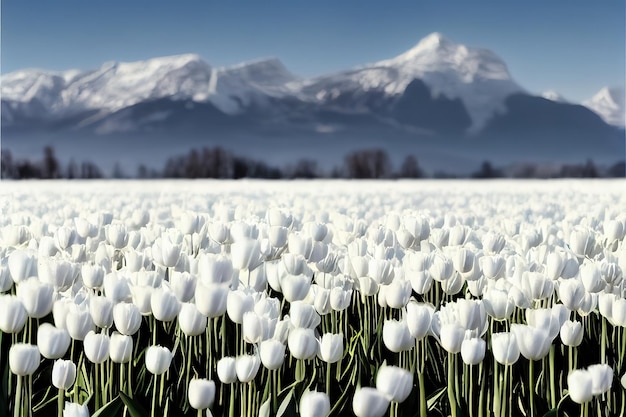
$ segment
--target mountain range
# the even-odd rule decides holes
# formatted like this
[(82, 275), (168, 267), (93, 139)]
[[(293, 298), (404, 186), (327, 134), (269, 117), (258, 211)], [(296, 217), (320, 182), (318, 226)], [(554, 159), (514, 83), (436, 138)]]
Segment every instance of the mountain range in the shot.
[(476, 167), (483, 159), (502, 164), (517, 162), (581, 162), (588, 158), (601, 163), (611, 163), (624, 158), (624, 90), (605, 88), (587, 102), (574, 104), (551, 91), (535, 96), (514, 81), (505, 62), (490, 50), (460, 45), (435, 32), (399, 56), (348, 70), (304, 79), (291, 73), (278, 59), (263, 59), (218, 69), (192, 53), (128, 63), (109, 62), (94, 70), (52, 71), (29, 69), (3, 75), (0, 81), (2, 146), (22, 156), (40, 153), (43, 145), (52, 144), (63, 159), (87, 157), (106, 166), (118, 160), (130, 167), (139, 163), (159, 168), (167, 157), (201, 146), (222, 146), (239, 154), (253, 156), (279, 165), (302, 158), (317, 159), (323, 167), (340, 161), (350, 150), (378, 147), (387, 149), (395, 161), (407, 154), (415, 154), (426, 169), (463, 172)]

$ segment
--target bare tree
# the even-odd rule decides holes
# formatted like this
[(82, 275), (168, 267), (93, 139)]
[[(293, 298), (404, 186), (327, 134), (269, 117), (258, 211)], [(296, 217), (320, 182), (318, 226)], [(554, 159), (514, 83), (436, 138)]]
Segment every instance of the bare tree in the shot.
[(414, 155), (407, 155), (402, 163), (399, 174), (399, 178), (422, 178), (424, 175), (422, 171), (419, 166), (417, 159)]

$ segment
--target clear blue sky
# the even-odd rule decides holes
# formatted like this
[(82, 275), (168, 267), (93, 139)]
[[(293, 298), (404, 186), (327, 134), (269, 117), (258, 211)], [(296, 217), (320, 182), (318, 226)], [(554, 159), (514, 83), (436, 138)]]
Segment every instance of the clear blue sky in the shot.
[(623, 87), (625, 74), (625, 6), (623, 0), (525, 0), (521, 1), (439, 0), (350, 1), (346, 0), (221, 0), (1, 0), (1, 73), (29, 67), (52, 69), (95, 68), (107, 61), (129, 61), (189, 52), (197, 53), (213, 65), (222, 66), (266, 56), (279, 57), (292, 72), (304, 76), (317, 75), (391, 57), (408, 49), (429, 33), (439, 31), (455, 42), (492, 49), (506, 61), (514, 78), (532, 93), (552, 89), (573, 100), (582, 100), (591, 96), (604, 85)]

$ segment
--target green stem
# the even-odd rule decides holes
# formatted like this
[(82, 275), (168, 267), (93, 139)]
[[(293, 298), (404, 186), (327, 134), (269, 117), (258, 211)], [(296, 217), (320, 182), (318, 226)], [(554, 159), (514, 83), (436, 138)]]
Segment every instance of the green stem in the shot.
[(331, 375), (331, 363), (327, 362), (326, 367), (326, 392), (329, 397), (330, 397), (330, 393)]
[(606, 339), (607, 327), (606, 320), (603, 316), (601, 323), (602, 322), (601, 343), (601, 354), (600, 363), (605, 365), (606, 361)]
[(555, 375), (555, 345), (552, 345), (550, 349), (549, 356), (549, 372), (550, 380), (549, 384), (550, 388), (550, 407), (551, 409), (555, 408), (557, 404), (556, 399)]
[(58, 389), (57, 408), (57, 416), (59, 417), (63, 417), (64, 399), (64, 392), (66, 392), (62, 389)]
[(424, 375), (421, 369), (418, 373), (419, 394), (420, 408), (420, 416), (423, 417), (427, 417), (427, 405), (425, 391), (425, 384)]
[(419, 346), (420, 348), (416, 355), (419, 354), (420, 357), (418, 373), (419, 394), (420, 408), (420, 417), (427, 417), (427, 405), (425, 388), (424, 371), (426, 351), (426, 340), (425, 338), (419, 341)]
[(486, 378), (483, 362), (481, 362), (479, 366), (479, 375), (480, 389), (479, 398), (478, 413), (478, 417), (483, 417), (483, 412), (485, 409), (484, 404), (486, 396), (487, 398)]
[(457, 417), (457, 406), (455, 394), (454, 379), (455, 374), (454, 369), (454, 354), (448, 351), (448, 389), (447, 387), (449, 403), (451, 408), (451, 417)]
[(534, 397), (535, 393), (534, 368), (534, 362), (531, 358), (531, 360), (529, 360), (529, 382), (530, 412), (530, 416), (533, 417), (535, 414), (535, 406)]
[(474, 398), (473, 383), (474, 385), (473, 368), (475, 368), (471, 365), (469, 365), (469, 390), (468, 394), (469, 400), (469, 413), (470, 417), (474, 417)]
[(151, 410), (151, 417), (155, 417), (156, 407), (156, 392), (157, 380), (158, 376), (154, 374), (153, 379), (153, 384)]
[(230, 391), (229, 414), (229, 417), (235, 417), (235, 392), (236, 388), (237, 387), (232, 384), (231, 383), (229, 387)]
[(20, 417), (22, 414), (23, 409), (22, 402), (23, 381), (23, 377), (18, 375), (17, 377), (16, 394), (15, 402), (14, 407), (14, 417)]
[(494, 361), (493, 382), (494, 389), (493, 392), (493, 409), (494, 415), (502, 417), (500, 400), (502, 392), (502, 386), (500, 381), (499, 370), (499, 364)]
[(95, 409), (98, 409), (102, 406), (101, 401), (101, 391), (97, 386), (99, 383), (99, 366), (98, 364), (94, 364), (94, 374), (93, 383), (91, 387), (92, 392), (95, 394)]

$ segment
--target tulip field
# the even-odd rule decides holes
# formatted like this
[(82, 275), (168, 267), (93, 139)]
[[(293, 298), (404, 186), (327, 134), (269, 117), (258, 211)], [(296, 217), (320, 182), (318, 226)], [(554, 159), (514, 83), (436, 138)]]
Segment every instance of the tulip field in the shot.
[(42, 181), (2, 182), (0, 190), (0, 416), (262, 416), (420, 416), (484, 417), (491, 416), (626, 416), (626, 184), (623, 180), (485, 181), (455, 180), (389, 181)]

